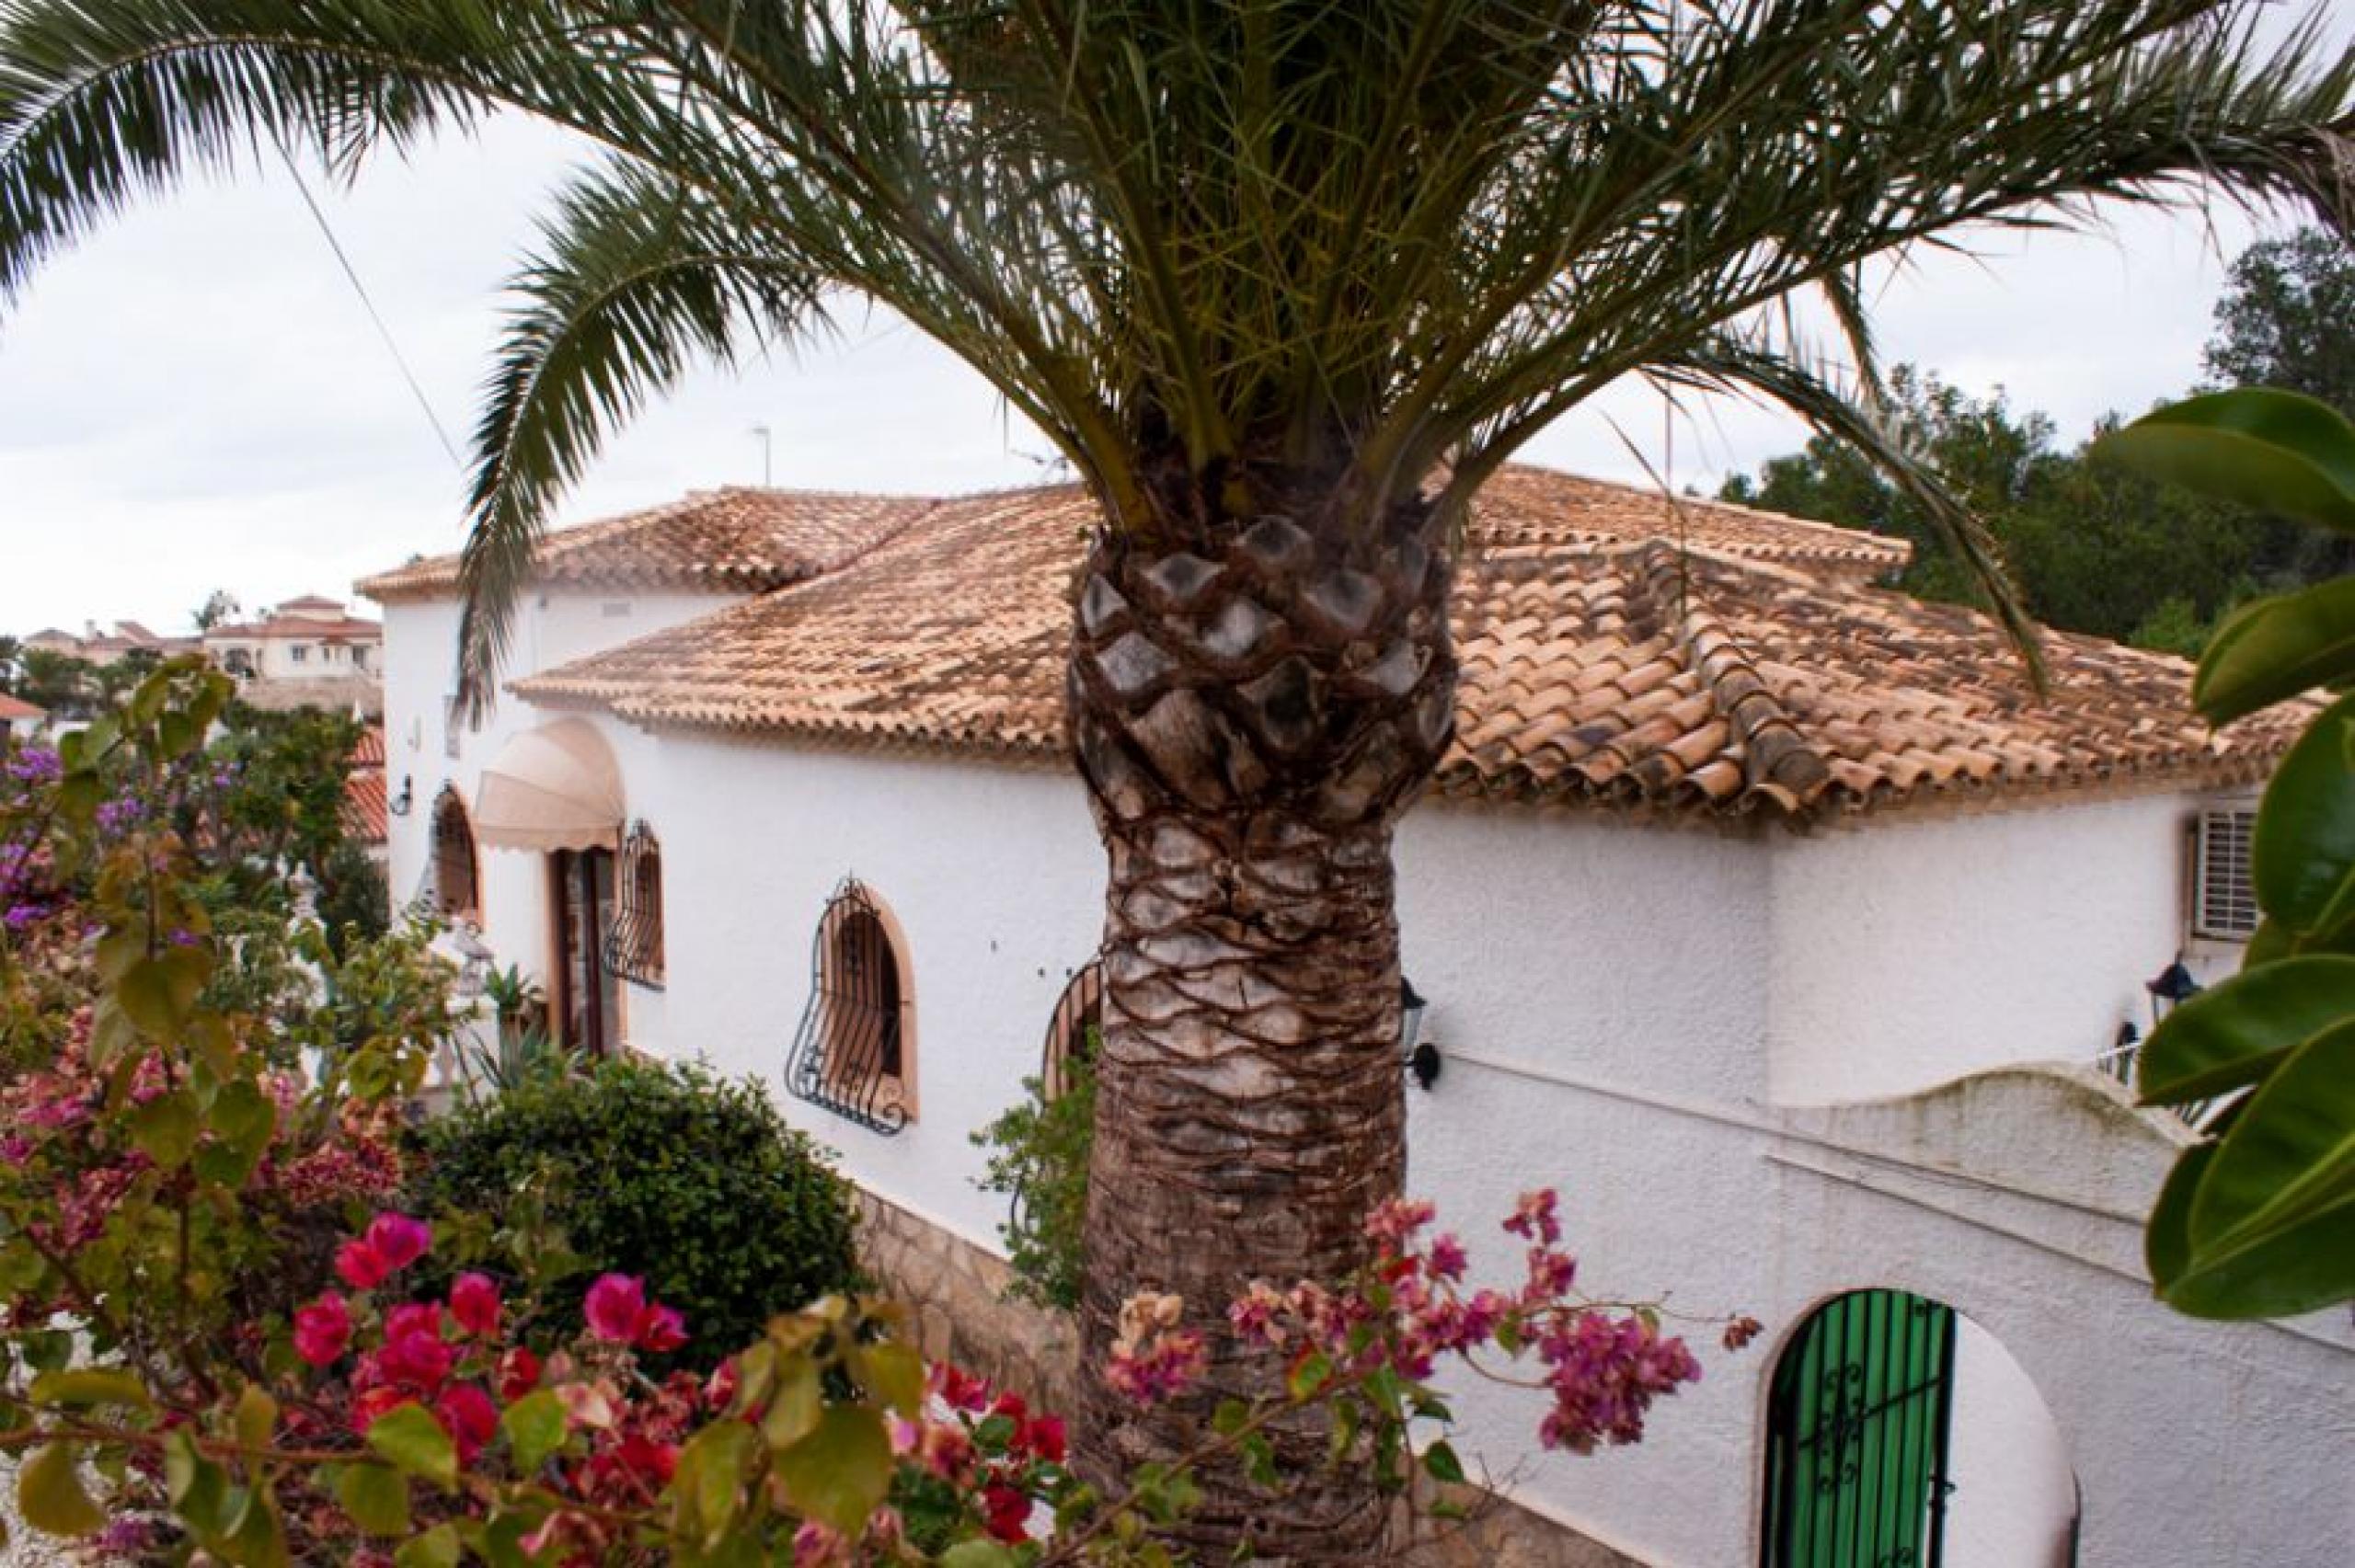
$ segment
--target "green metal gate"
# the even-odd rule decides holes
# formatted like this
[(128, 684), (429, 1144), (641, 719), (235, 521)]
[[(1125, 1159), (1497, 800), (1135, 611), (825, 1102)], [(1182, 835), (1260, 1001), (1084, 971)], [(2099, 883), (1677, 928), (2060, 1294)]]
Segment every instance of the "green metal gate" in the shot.
[(1942, 1562), (1957, 1314), (1941, 1303), (1894, 1289), (1850, 1292), (1825, 1304), (1804, 1323), (1777, 1363), (1770, 1402), (1763, 1557), (1763, 1568), (1936, 1568)]

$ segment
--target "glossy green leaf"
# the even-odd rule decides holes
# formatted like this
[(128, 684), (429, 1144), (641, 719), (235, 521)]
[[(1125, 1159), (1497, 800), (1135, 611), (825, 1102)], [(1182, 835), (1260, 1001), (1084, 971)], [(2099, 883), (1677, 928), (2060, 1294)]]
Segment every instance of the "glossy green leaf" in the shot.
[(1435, 1441), (1425, 1449), (1422, 1457), (1425, 1471), (1433, 1480), (1443, 1482), (1459, 1483), (1465, 1480), (1465, 1472), (1459, 1457), (1446, 1441)]
[(133, 1108), (128, 1117), (131, 1135), (134, 1145), (162, 1168), (173, 1170), (187, 1162), (195, 1147), (199, 1129), (199, 1116), (192, 1095), (184, 1090), (168, 1093)]
[(777, 1369), (773, 1397), (762, 1423), (762, 1436), (773, 1448), (785, 1448), (799, 1442), (816, 1428), (824, 1406), (819, 1368), (806, 1355), (792, 1357)]
[(68, 1446), (52, 1445), (36, 1449), (24, 1462), (17, 1474), (17, 1507), (25, 1521), (47, 1534), (72, 1537), (94, 1533), (108, 1522), (104, 1511), (88, 1496), (78, 1471), (75, 1451)]
[(2215, 1152), (2214, 1143), (2201, 1143), (2186, 1150), (2170, 1172), (2154, 1208), (2145, 1231), (2145, 1261), (2156, 1290), (2163, 1298), (2187, 1270), (2190, 1260), (2189, 1215), (2195, 1191)]
[(2328, 406), (2303, 395), (2269, 388), (2246, 388), (2198, 396), (2161, 408), (2100, 440), (2096, 450), (2153, 476), (2259, 510), (2300, 518), (2340, 531), (2355, 532), (2355, 428)]
[(2312, 690), (2337, 684), (2355, 676), (2355, 576), (2329, 580), (2296, 593), (2261, 600), (2236, 612), (2217, 630), (2200, 657), (2192, 687), (2193, 704), (2212, 723), (2220, 725)]
[(925, 1375), (921, 1355), (912, 1346), (892, 1343), (883, 1343), (857, 1348), (854, 1374), (867, 1391), (904, 1416), (914, 1417), (922, 1407)]
[(224, 1469), (198, 1452), (192, 1434), (185, 1427), (175, 1429), (165, 1437), (164, 1451), (167, 1496), (175, 1512), (201, 1536), (213, 1536), (228, 1528), (231, 1501)]
[(2168, 1302), (2193, 1315), (2238, 1318), (2280, 1316), (2325, 1307), (2355, 1296), (2355, 1020), (2318, 1036), (2294, 1052), (2250, 1098), (2197, 1177), (2181, 1232), (2189, 1254), (2162, 1288)]
[(938, 1559), (939, 1568), (1014, 1568), (1018, 1560), (1006, 1546), (993, 1540), (969, 1540), (948, 1548)]
[(282, 1516), (274, 1494), (265, 1487), (258, 1487), (246, 1494), (245, 1504), (226, 1534), (214, 1546), (218, 1556), (239, 1568), (289, 1568), (290, 1561)]
[(689, 1440), (681, 1451), (670, 1488), (677, 1504), (682, 1531), (706, 1551), (718, 1543), (734, 1523), (739, 1512), (744, 1485), (761, 1445), (758, 1436), (745, 1424), (724, 1421), (709, 1425)]
[(266, 1449), (275, 1431), (279, 1411), (278, 1402), (258, 1384), (249, 1383), (241, 1392), (235, 1407), (233, 1419), (238, 1442), (247, 1449)]
[(881, 1416), (872, 1409), (857, 1405), (833, 1405), (824, 1410), (810, 1435), (776, 1455), (775, 1469), (796, 1509), (847, 1536), (856, 1536), (874, 1508), (885, 1499), (891, 1482), (893, 1463), (890, 1442)]
[(444, 1523), (404, 1544), (394, 1554), (395, 1568), (456, 1568), (461, 1560), (462, 1545), (457, 1530), (452, 1524)]
[(2172, 1104), (2204, 1099), (2257, 1082), (2306, 1038), (2355, 1016), (2355, 957), (2319, 956), (2289, 958), (2244, 972), (2183, 1003), (2163, 1020), (2143, 1047), (2137, 1063), (2137, 1083), (2143, 1104)]
[(568, 1435), (568, 1423), (562, 1402), (552, 1390), (536, 1389), (508, 1407), (500, 1419), (500, 1429), (506, 1435), (516, 1471), (523, 1475), (534, 1474), (564, 1443)]
[(2355, 727), (2355, 695), (2338, 700), (2311, 725), (2281, 761), (2263, 797), (2252, 838), (2252, 876), (2258, 901), (2266, 915), (2302, 935), (2336, 930), (2355, 910), (2355, 773), (2347, 763), (2348, 731)]
[(113, 1405), (144, 1409), (152, 1402), (144, 1382), (131, 1371), (117, 1368), (86, 1368), (46, 1373), (35, 1379), (29, 1391), (32, 1401), (40, 1405), (65, 1407)]
[(448, 1434), (431, 1413), (417, 1403), (402, 1404), (373, 1420), (364, 1436), (369, 1449), (407, 1473), (429, 1480), (447, 1489), (454, 1486), (457, 1475), (456, 1452)]
[(408, 1534), (411, 1522), (408, 1480), (389, 1466), (364, 1463), (346, 1467), (338, 1479), (337, 1494), (341, 1506), (362, 1530), (372, 1535), (390, 1537)]

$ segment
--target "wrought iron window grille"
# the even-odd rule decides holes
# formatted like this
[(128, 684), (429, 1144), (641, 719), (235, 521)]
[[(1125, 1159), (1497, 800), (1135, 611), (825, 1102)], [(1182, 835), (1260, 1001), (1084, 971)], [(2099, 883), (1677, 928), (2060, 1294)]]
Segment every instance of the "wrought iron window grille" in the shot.
[(786, 1082), (790, 1094), (886, 1136), (898, 1134), (908, 1123), (902, 1013), (905, 991), (901, 959), (872, 896), (854, 878), (845, 878), (830, 898), (812, 943), (810, 1000), (798, 1028), (787, 1062)]
[(615, 910), (603, 954), (610, 973), (649, 990), (663, 990), (665, 980), (661, 847), (658, 840), (644, 820), (636, 822), (623, 842), (615, 880)]
[(1091, 958), (1072, 975), (1055, 1006), (1042, 1045), (1040, 1077), (1046, 1100), (1059, 1098), (1068, 1087), (1074, 1061), (1090, 1065), (1101, 1036), (1103, 980), (1101, 958)]

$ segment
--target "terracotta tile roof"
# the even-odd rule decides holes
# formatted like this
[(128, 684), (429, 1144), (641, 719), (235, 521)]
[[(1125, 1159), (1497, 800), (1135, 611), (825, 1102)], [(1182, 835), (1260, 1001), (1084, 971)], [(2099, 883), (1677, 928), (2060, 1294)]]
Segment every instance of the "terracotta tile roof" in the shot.
[[(932, 498), (734, 487), (692, 494), (676, 502), (549, 532), (538, 552), (535, 581), (580, 587), (681, 589), (734, 593), (767, 591), (841, 567), (936, 504)], [(456, 589), (460, 558), (454, 554), (415, 562), (361, 580), (355, 590), (381, 601), (446, 596)]]
[(335, 642), (379, 640), (382, 635), (381, 622), (345, 615), (333, 618), (280, 614), (254, 622), (214, 625), (202, 635), (205, 642), (243, 639), (309, 639)]
[(1662, 537), (1692, 547), (1750, 559), (1778, 562), (1867, 580), (1902, 569), (1912, 556), (1908, 541), (1719, 502), (1626, 486), (1529, 465), (1507, 465), (1484, 485), (1475, 507), (1473, 538), (1489, 546), (1598, 544)]
[(380, 727), (369, 727), (362, 731), (350, 754), (345, 782), (343, 814), (349, 830), (364, 843), (385, 844), (388, 838), (388, 803), (385, 734)]
[(47, 717), (46, 710), (24, 701), (9, 693), (0, 692), (0, 721), (37, 721)]
[[(1683, 815), (1755, 816), (1798, 822), (1920, 803), (2005, 798), (2039, 791), (2223, 786), (2256, 781), (2286, 743), (2295, 719), (2255, 720), (2212, 737), (2186, 705), (2187, 664), (2072, 635), (2051, 636), (2051, 693), (2037, 701), (2003, 635), (1982, 615), (1860, 585), (1844, 560), (1827, 572), (1777, 563), (1768, 514), (1750, 513), (1751, 554), (1717, 549), (1509, 521), (1502, 531), (1477, 518), (1457, 582), (1454, 621), (1462, 674), (1456, 744), (1436, 784), (1451, 796), (1617, 807)], [(1078, 492), (1063, 487), (944, 501), (918, 525), (837, 573), (512, 683), (534, 703), (599, 705), (647, 726), (713, 727), (844, 744), (877, 744), (1050, 761), (1062, 756), (1061, 705), (1071, 575), (1094, 513)]]

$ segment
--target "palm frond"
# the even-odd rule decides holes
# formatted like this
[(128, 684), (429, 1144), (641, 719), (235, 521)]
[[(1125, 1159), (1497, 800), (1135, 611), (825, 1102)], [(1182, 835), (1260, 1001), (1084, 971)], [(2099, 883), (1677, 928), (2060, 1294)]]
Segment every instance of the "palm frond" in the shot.
[(619, 164), (581, 179), (563, 194), (545, 228), (543, 247), (513, 284), (524, 300), (511, 315), (474, 441), (477, 457), (469, 500), (474, 524), (461, 560), (465, 601), (460, 633), (460, 692), (470, 717), (486, 708), (511, 618), (550, 509), (611, 434), (700, 362), (733, 365), (748, 343), (800, 343), (826, 327), (823, 271), (792, 257), (770, 235), (746, 235), (728, 210), (637, 166)]

